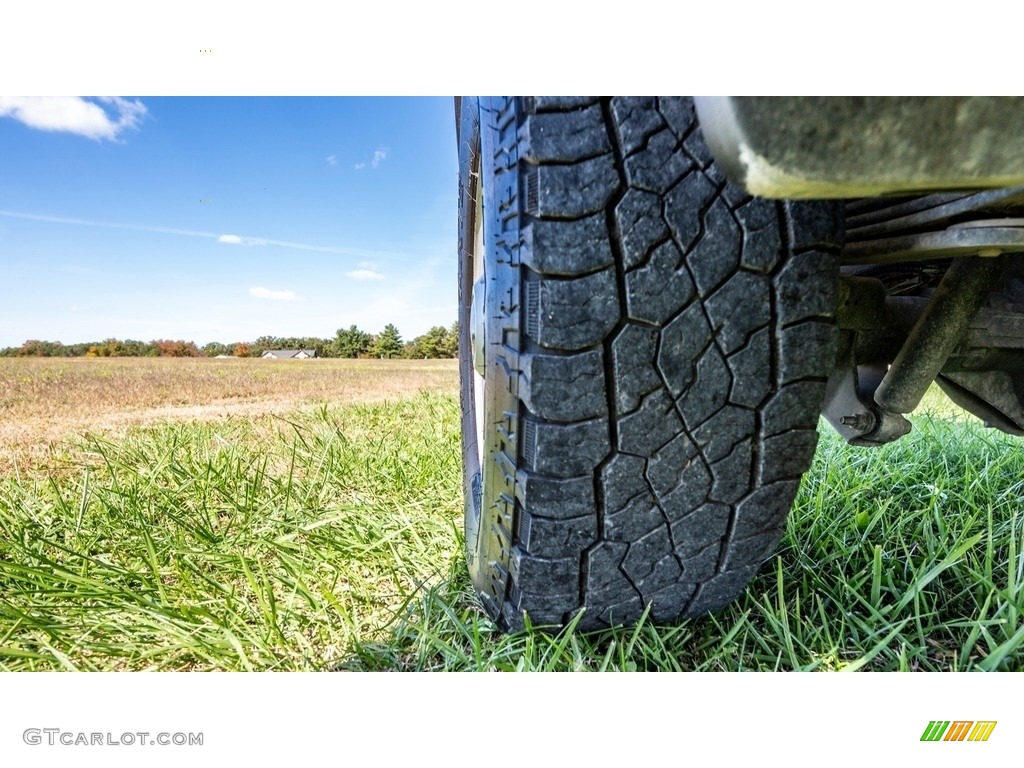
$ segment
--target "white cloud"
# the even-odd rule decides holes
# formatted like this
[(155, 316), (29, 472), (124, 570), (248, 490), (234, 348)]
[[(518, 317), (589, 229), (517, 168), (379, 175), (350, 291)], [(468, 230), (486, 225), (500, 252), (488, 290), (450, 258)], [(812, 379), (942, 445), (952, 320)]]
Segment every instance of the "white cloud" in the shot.
[(242, 244), (242, 238), (236, 235), (228, 234), (218, 236), (217, 240), (219, 243), (230, 244)]
[(359, 281), (377, 281), (386, 279), (384, 275), (371, 269), (359, 269), (350, 272), (346, 272), (345, 275), (351, 279)]
[(256, 298), (283, 301), (297, 301), (298, 297), (292, 290), (273, 290), (260, 286), (249, 288), (249, 294)]
[(118, 97), (102, 97), (91, 101), (80, 97), (0, 97), (0, 117), (10, 117), (32, 128), (45, 131), (74, 133), (94, 140), (116, 140), (123, 130), (137, 128), (148, 109), (138, 100), (131, 101)]
[(369, 164), (371, 168), (375, 169), (388, 157), (389, 149), (382, 146), (375, 150), (371, 159), (367, 162), (358, 163), (354, 165), (354, 170), (362, 170)]
[(337, 159), (335, 154), (331, 154), (325, 158), (327, 163), (332, 166), (337, 166)]

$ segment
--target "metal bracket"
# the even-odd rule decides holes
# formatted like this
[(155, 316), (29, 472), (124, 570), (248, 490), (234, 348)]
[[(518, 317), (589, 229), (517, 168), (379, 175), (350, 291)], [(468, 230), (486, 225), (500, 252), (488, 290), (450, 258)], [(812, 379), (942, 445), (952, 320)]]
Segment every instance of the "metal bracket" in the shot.
[(823, 416), (849, 444), (857, 446), (875, 447), (902, 437), (911, 430), (911, 423), (901, 415), (883, 411), (872, 401), (872, 395), (885, 372), (884, 366), (854, 366), (851, 360), (848, 365), (838, 368), (827, 382)]

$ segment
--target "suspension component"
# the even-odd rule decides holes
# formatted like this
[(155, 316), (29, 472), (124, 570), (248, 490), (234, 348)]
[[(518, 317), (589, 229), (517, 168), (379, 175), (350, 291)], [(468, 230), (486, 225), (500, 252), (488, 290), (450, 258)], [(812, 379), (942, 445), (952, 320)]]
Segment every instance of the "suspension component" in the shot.
[(955, 260), (946, 273), (874, 394), (874, 401), (886, 412), (904, 414), (915, 409), (931, 383), (937, 377), (946, 361), (962, 339), (971, 321), (998, 280), (1004, 267), (1003, 258), (962, 257)]

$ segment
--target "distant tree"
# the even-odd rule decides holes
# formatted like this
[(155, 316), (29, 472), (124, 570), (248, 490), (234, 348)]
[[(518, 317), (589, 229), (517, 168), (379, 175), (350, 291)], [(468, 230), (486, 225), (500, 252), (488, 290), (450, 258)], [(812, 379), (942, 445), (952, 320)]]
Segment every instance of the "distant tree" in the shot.
[(449, 358), (457, 358), (459, 349), (459, 324), (456, 320), (448, 330), (446, 337), (442, 346), (442, 357)]
[(255, 357), (261, 357), (266, 351), (276, 349), (281, 349), (280, 340), (278, 337), (268, 336), (261, 336), (255, 341), (250, 343), (250, 356)]
[(438, 358), (445, 357), (445, 349), (447, 342), (448, 330), (442, 326), (434, 326), (427, 331), (427, 333), (417, 339), (419, 346), (420, 356), (426, 358)]
[(233, 351), (231, 347), (225, 344), (217, 342), (210, 342), (203, 346), (201, 349), (202, 354), (208, 357), (215, 357), (221, 355), (231, 355)]
[(369, 351), (373, 357), (384, 358), (392, 358), (400, 356), (403, 350), (403, 345), (400, 333), (395, 325), (388, 323), (374, 341)]
[(58, 342), (35, 340), (26, 340), (18, 350), (17, 356), (26, 357), (48, 357), (61, 356), (62, 344)]
[(197, 357), (202, 356), (193, 342), (181, 340), (157, 340), (151, 343), (158, 351), (158, 356), (171, 357)]
[(111, 357), (124, 356), (124, 345), (119, 339), (109, 338), (102, 342), (90, 346), (86, 356), (93, 357)]
[(241, 358), (248, 358), (251, 354), (251, 349), (248, 343), (240, 342), (235, 344), (234, 349), (234, 356)]
[(338, 329), (335, 338), (331, 343), (331, 347), (333, 356), (348, 358), (357, 358), (369, 349), (371, 342), (371, 335), (361, 330), (354, 324), (347, 329)]

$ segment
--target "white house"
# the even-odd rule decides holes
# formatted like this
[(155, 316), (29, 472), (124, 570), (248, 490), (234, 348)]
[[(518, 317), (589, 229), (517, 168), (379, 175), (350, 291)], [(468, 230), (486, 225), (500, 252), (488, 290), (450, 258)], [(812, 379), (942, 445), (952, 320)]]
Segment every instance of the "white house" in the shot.
[(263, 359), (310, 359), (316, 357), (316, 351), (312, 349), (304, 350), (267, 350), (262, 356)]

